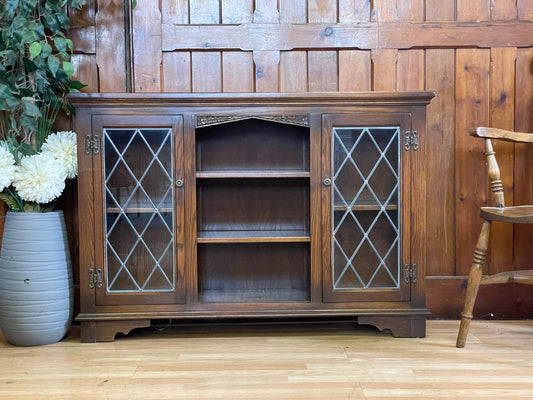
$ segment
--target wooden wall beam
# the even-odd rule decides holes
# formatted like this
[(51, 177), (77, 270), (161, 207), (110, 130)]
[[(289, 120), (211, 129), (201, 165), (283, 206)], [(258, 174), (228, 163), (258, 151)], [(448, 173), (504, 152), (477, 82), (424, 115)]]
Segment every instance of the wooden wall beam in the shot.
[(242, 50), (246, 51), (271, 50), (287, 50), (315, 48), (358, 49), (400, 49), (436, 47), (441, 48), (474, 47), (482, 48), (501, 47), (533, 47), (533, 21), (481, 21), (479, 22), (443, 22), (435, 23), (401, 22), (393, 23), (373, 22), (338, 24), (315, 23), (311, 24), (269, 23), (248, 23), (237, 25), (177, 25), (165, 23), (162, 27), (162, 51), (187, 50)]

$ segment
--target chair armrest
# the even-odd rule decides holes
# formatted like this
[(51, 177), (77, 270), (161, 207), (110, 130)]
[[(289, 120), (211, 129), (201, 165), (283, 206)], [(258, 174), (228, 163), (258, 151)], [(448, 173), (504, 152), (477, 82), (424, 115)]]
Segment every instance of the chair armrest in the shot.
[(478, 127), (478, 128), (470, 130), (470, 135), (476, 137), (496, 139), (512, 142), (533, 143), (533, 134), (531, 133), (518, 132), (500, 129), (495, 128), (483, 127)]

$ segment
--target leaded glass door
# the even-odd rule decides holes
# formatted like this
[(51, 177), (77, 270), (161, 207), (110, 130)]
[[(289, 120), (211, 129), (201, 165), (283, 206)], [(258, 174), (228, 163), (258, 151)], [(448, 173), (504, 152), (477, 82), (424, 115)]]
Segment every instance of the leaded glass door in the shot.
[(103, 254), (102, 284), (96, 288), (97, 304), (134, 304), (139, 302), (157, 304), (183, 302), (183, 256), (180, 252), (182, 248), (183, 230), (182, 122), (181, 117), (157, 116), (107, 116), (93, 118), (94, 134), (100, 135), (101, 151), (98, 160), (102, 172), (95, 183), (95, 192), (103, 201), (95, 213), (101, 226), (103, 241), (100, 245), (102, 251), (95, 254)]
[(324, 144), (330, 156), (324, 163), (324, 189), (327, 193), (326, 207), (328, 211), (327, 232), (331, 241), (324, 251), (324, 256), (328, 263), (324, 273), (324, 296), (327, 301), (388, 301), (409, 300), (409, 286), (402, 278), (402, 265), (409, 262), (409, 238), (410, 210), (408, 153), (402, 146), (402, 133), (409, 129), (410, 119), (408, 115), (394, 113), (389, 115), (324, 116)]

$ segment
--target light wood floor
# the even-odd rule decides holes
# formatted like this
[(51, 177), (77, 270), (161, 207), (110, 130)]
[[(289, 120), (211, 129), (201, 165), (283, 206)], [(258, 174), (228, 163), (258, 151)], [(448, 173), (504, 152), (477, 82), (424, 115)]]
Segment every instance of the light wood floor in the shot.
[(502, 321), (473, 321), (466, 349), (454, 348), (458, 321), (428, 321), (427, 337), (423, 339), (397, 339), (368, 327), (356, 327), (349, 323), (293, 325), (218, 326), (172, 327), (160, 332), (152, 328), (134, 332), (128, 337), (120, 337), (113, 343), (81, 344), (76, 326), (64, 341), (53, 345), (29, 348), (10, 346), (0, 335), (0, 399), (18, 400), (51, 399), (57, 400), (202, 399), (397, 399), (533, 399), (533, 321), (506, 322)]

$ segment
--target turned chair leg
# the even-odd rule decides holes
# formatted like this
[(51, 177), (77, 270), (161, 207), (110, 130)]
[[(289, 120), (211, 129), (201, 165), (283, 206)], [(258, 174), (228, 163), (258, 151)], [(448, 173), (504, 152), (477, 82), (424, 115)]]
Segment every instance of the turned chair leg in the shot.
[(468, 283), (463, 311), (461, 315), (461, 322), (457, 339), (456, 347), (463, 348), (465, 344), (468, 333), (470, 322), (473, 317), (473, 310), (481, 280), (482, 274), (482, 267), (485, 261), (488, 245), (491, 223), (490, 221), (484, 221), (477, 243), (471, 268), (469, 275)]

